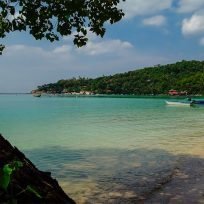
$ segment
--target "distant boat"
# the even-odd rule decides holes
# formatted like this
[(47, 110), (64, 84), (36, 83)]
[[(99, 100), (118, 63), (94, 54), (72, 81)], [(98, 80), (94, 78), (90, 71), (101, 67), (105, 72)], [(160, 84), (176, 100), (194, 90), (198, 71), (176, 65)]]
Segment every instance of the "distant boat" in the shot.
[(192, 104), (204, 105), (204, 100), (192, 100)]
[(41, 93), (35, 93), (31, 95), (35, 96), (33, 97), (41, 97)]
[(182, 102), (178, 101), (180, 102), (176, 101), (178, 102), (170, 101), (166, 101), (167, 106), (168, 105), (177, 106), (191, 106), (192, 104), (192, 102), (188, 101), (190, 102)]

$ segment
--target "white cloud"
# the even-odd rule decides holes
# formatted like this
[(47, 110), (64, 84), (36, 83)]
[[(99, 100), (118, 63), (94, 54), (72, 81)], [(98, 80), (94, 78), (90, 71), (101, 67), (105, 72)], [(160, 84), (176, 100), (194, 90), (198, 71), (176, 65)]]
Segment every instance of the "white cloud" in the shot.
[(204, 46), (204, 38), (203, 36), (200, 40), (200, 45)]
[(118, 39), (100, 39), (92, 40), (90, 39), (85, 47), (77, 48), (73, 45), (69, 45), (63, 44), (65, 45), (58, 46), (51, 50), (46, 50), (39, 47), (25, 46), (27, 45), (18, 44), (10, 46), (7, 47), (5, 53), (4, 51), (4, 55), (8, 56), (15, 55), (23, 56), (25, 57), (32, 54), (37, 56), (40, 55), (42, 59), (43, 58), (50, 58), (52, 59), (53, 57), (58, 58), (63, 56), (67, 58), (66, 59), (74, 57), (76, 54), (91, 55), (97, 55), (101, 56), (107, 54), (111, 54), (115, 55), (121, 53), (122, 53), (126, 50), (133, 48), (133, 46), (130, 42), (126, 41), (122, 41)]
[[(118, 39), (103, 39), (99, 37), (98, 37), (93, 33), (89, 31), (87, 35), (88, 39), (87, 45), (79, 48), (73, 47), (72, 48), (78, 53), (86, 55), (98, 55), (113, 54), (120, 53), (128, 49), (133, 48), (133, 46), (130, 42), (126, 41), (122, 41)], [(68, 46), (62, 45), (64, 46), (58, 47), (54, 50), (55, 54), (57, 51), (57, 53), (61, 52), (62, 53), (67, 51), (71, 51), (70, 47)], [(63, 37), (64, 41), (70, 43), (72, 37)]]
[(204, 14), (195, 14), (190, 17), (192, 18), (185, 18), (182, 23), (182, 33), (185, 35), (192, 35), (204, 33)]
[(125, 14), (125, 18), (129, 18), (129, 19), (139, 15), (147, 15), (154, 14), (167, 9), (170, 9), (172, 5), (172, 1), (174, 0), (126, 0), (126, 1), (121, 3), (122, 9), (123, 9)]
[(204, 0), (180, 0), (178, 6), (178, 11), (182, 13), (194, 12), (195, 11), (200, 10), (204, 8)]
[[(10, 46), (7, 48), (10, 50), (16, 52), (14, 51), (19, 51), (24, 50), (26, 46), (25, 45), (17, 44), (16, 45)], [(12, 49), (11, 50), (11, 48), (12, 48)]]
[[(122, 41), (118, 39), (105, 39), (97, 36), (97, 35), (90, 31), (88, 31), (87, 34), (87, 38), (89, 39), (86, 45), (80, 48), (76, 48), (75, 46), (75, 51), (80, 54), (89, 55), (101, 55), (112, 54), (121, 53), (128, 49), (133, 48), (133, 46), (130, 42), (124, 41)], [(77, 34), (75, 31), (72, 35), (72, 36), (66, 37), (63, 38), (65, 42), (67, 42), (71, 43), (71, 40), (73, 40), (73, 37), (76, 33)], [(57, 52), (66, 50), (66, 48), (67, 47), (63, 46), (55, 49), (58, 49), (53, 52)]]
[(3, 54), (4, 57), (4, 55), (7, 56), (14, 56), (12, 55), (18, 56), (22, 58), (23, 55), (23, 59), (27, 58), (29, 56), (30, 58), (31, 54), (34, 56), (39, 56), (37, 55), (41, 56), (41, 58), (45, 57), (49, 58), (50, 57), (50, 53), (39, 47), (25, 46), (27, 45), (19, 44), (14, 44), (16, 45), (7, 46)]
[(132, 67), (123, 65), (127, 63), (126, 58), (133, 50), (132, 46), (129, 42), (112, 39), (107, 40), (97, 40), (89, 41), (86, 47), (79, 49), (72, 45), (66, 45), (65, 43), (71, 43), (67, 41), (62, 45), (48, 50), (43, 48), (19, 44), (7, 46), (5, 51), (1, 57), (0, 74), (1, 81), (0, 92), (18, 92), (29, 91), (35, 88), (39, 85), (56, 81), (63, 78), (69, 78), (75, 76), (99, 76), (105, 74), (109, 74), (115, 70), (113, 69), (120, 69), (122, 67)]
[(156, 15), (158, 16), (152, 16), (154, 17), (147, 18), (143, 20), (143, 24), (149, 26), (162, 26), (166, 24), (166, 18), (165, 17), (161, 15)]
[(78, 49), (79, 54), (80, 53), (83, 53), (87, 55), (94, 55), (111, 54), (115, 54), (120, 53), (128, 49), (133, 47), (130, 43), (126, 41), (116, 40), (106, 40), (99, 42), (89, 41), (86, 46)]
[(53, 53), (59, 53), (64, 54), (62, 53), (67, 54), (72, 50), (72, 47), (68, 45), (61, 45), (63, 46), (56, 47), (53, 51)]
[(134, 48), (129, 42), (115, 39), (107, 39), (109, 40), (97, 41), (90, 41), (86, 47), (77, 50), (74, 46), (71, 48), (64, 44), (49, 50), (38, 47), (23, 45), (15, 45), (9, 46), (1, 57), (0, 74), (0, 92), (28, 92), (33, 89), (42, 84), (55, 82), (60, 79), (64, 79), (80, 76), (94, 77), (128, 71), (136, 68), (155, 64), (168, 62), (168, 59), (159, 54), (158, 55), (150, 53), (141, 53)]
[[(69, 45), (63, 45), (56, 47), (55, 48), (51, 50), (47, 50), (40, 47), (23, 45), (24, 44), (17, 44), (15, 45), (7, 46), (3, 55), (12, 57), (13, 56), (20, 57), (18, 58), (26, 59), (24, 62), (28, 62), (29, 60), (33, 61), (33, 65), (37, 64), (36, 68), (40, 64), (40, 60), (44, 60), (45, 59), (50, 62), (55, 64), (56, 59), (61, 60), (64, 58), (67, 60), (72, 60), (76, 57), (75, 56), (73, 53), (74, 47)], [(27, 66), (28, 69), (31, 66)]]

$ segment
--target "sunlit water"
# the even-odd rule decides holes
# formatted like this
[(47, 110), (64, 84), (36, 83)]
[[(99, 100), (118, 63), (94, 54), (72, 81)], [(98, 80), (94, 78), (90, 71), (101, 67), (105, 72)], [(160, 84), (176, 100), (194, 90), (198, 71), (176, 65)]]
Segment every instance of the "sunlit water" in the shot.
[(69, 195), (79, 203), (115, 203), (122, 199), (128, 202), (154, 188), (156, 184), (170, 174), (177, 164), (181, 155), (192, 157), (204, 157), (204, 107), (172, 107), (165, 105), (165, 99), (125, 98), (99, 98), (93, 97), (77, 98), (47, 97), (36, 98), (29, 95), (0, 95), (0, 132), (13, 144), (25, 152), (28, 157), (41, 169), (47, 171), (51, 171), (53, 176), (57, 178), (62, 186)]

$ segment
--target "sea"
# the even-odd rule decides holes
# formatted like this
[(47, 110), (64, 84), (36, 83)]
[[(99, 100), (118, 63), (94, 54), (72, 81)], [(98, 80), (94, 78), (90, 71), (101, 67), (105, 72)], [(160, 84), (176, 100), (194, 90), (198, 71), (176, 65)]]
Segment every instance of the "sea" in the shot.
[(170, 176), (181, 160), (181, 158), (204, 158), (204, 106), (168, 106), (165, 102), (166, 98), (118, 97), (47, 97), (43, 96), (39, 98), (33, 96), (29, 94), (21, 95), (16, 94), (10, 95), (0, 94), (0, 133), (14, 145), (24, 152), (29, 159), (41, 170), (52, 172), (52, 176), (57, 179), (64, 190), (71, 197), (78, 203), (130, 203), (143, 198), (155, 189)]

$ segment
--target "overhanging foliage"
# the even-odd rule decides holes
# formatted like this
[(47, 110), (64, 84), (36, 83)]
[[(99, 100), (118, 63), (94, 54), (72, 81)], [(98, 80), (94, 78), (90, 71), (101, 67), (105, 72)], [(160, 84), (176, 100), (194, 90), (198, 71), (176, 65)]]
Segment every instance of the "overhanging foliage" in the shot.
[[(44, 38), (52, 42), (56, 40), (59, 40), (60, 36), (65, 36), (69, 35), (74, 34), (74, 38), (73, 43), (79, 47), (85, 45), (88, 39), (87, 36), (87, 32), (88, 30), (102, 37), (103, 37), (106, 31), (104, 25), (105, 22), (109, 22), (112, 24), (119, 21), (124, 15), (121, 9), (118, 9), (117, 6), (121, 0), (31, 0), (0, 0), (0, 38), (5, 38), (8, 33), (16, 31), (27, 31), (37, 40)], [(5, 47), (0, 44), (0, 55)]]

